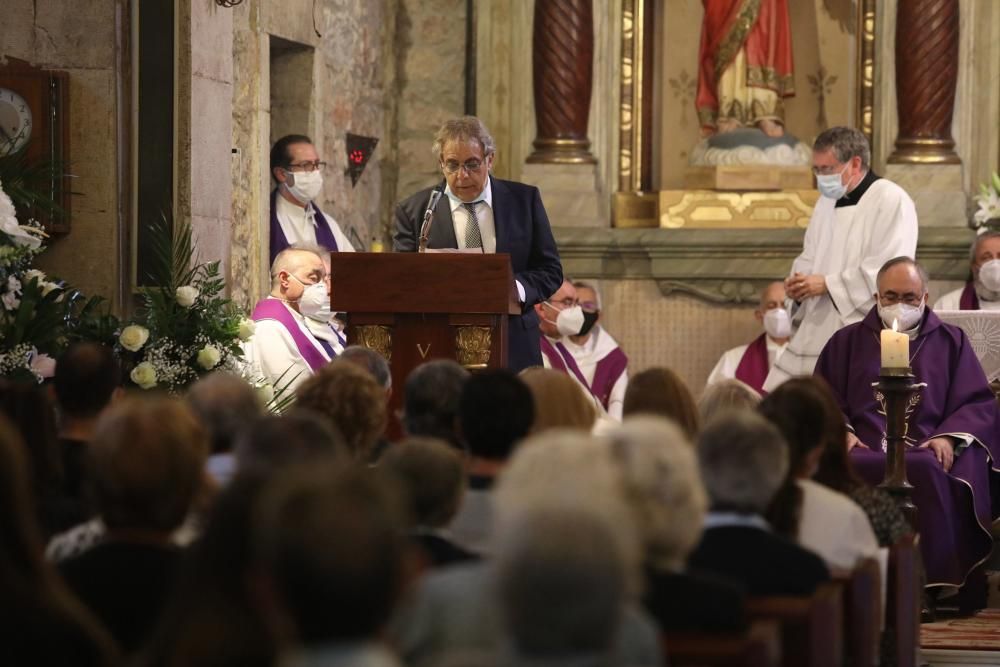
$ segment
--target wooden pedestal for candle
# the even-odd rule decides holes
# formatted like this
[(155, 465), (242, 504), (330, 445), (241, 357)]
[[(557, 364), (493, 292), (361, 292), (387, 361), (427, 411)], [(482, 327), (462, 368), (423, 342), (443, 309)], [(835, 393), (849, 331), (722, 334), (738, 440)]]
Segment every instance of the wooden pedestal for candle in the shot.
[(879, 381), (873, 384), (876, 398), (884, 409), (886, 417), (885, 439), (886, 459), (885, 477), (878, 488), (883, 489), (892, 496), (913, 528), (917, 530), (917, 509), (911, 500), (912, 486), (907, 479), (905, 460), (909, 417), (920, 400), (920, 391), (926, 384), (914, 382), (915, 378), (911, 369), (907, 368), (883, 368), (880, 372)]

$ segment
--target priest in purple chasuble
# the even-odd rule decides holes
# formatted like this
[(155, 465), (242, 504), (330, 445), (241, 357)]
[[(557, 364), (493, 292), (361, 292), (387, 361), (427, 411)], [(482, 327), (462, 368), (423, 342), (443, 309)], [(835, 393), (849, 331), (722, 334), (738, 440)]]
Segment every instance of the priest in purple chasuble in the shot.
[(335, 356), (334, 352), (310, 330), (302, 311), (312, 305), (329, 299), (329, 290), (323, 259), (319, 253), (309, 249), (287, 248), (279, 253), (271, 267), (271, 294), (256, 304), (252, 316), (255, 323), (255, 333), (246, 346), (246, 352), (253, 372), (275, 386), (287, 386), (286, 392), (291, 392)]
[(935, 311), (952, 310), (1000, 310), (1000, 231), (985, 231), (976, 238), (970, 249), (970, 279), (963, 287), (947, 293), (935, 302), (934, 307)]
[(332, 251), (351, 252), (355, 249), (334, 218), (320, 209), (316, 200), (321, 197), (323, 190), (323, 170), (326, 165), (320, 160), (315, 147), (308, 136), (300, 135), (288, 135), (278, 140), (271, 149), (270, 158), (271, 175), (276, 185), (270, 196), (269, 257), (272, 264), (279, 252), (293, 245), (320, 245)]
[(903, 257), (888, 261), (878, 273), (876, 303), (861, 322), (845, 327), (833, 335), (819, 357), (815, 373), (827, 380), (837, 396), (849, 427), (848, 444), (855, 469), (869, 484), (878, 484), (884, 478), (886, 418), (871, 385), (878, 380), (881, 363), (880, 331), (896, 321), (898, 329), (908, 334), (910, 363), (917, 382), (926, 383), (908, 422), (906, 468), (909, 481), (914, 487), (912, 499), (918, 510), (918, 527), (928, 586), (978, 584), (963, 591), (967, 607), (985, 606), (986, 589), (980, 566), (992, 551), (991, 523), (997, 515), (991, 504), (991, 482), (997, 482), (996, 460), (1000, 450), (1000, 412), (979, 361), (962, 329), (942, 322), (927, 305), (927, 275), (913, 260)]
[(602, 414), (620, 420), (627, 379), (627, 357), (605, 331), (594, 332), (593, 327), (599, 316), (596, 300), (596, 292), (588, 284), (587, 289), (593, 292), (595, 301), (588, 304), (588, 311), (581, 307), (576, 288), (570, 280), (564, 280), (560, 288), (548, 299), (534, 306), (540, 321), (541, 338), (540, 343), (543, 366), (565, 373), (574, 378), (594, 401)]
[(791, 333), (791, 318), (785, 306), (786, 297), (783, 281), (775, 281), (767, 286), (761, 293), (758, 307), (754, 312), (754, 316), (763, 327), (765, 331), (750, 343), (726, 350), (709, 375), (706, 386), (728, 379), (738, 379), (759, 393), (763, 393), (763, 384), (772, 366), (785, 350)]

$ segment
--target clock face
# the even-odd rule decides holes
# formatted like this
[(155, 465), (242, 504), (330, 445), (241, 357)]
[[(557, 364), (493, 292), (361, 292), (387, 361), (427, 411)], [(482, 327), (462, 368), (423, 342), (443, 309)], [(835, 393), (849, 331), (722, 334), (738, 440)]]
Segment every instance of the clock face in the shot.
[(0, 156), (15, 152), (27, 144), (31, 136), (33, 120), (31, 110), (27, 102), (17, 93), (7, 88), (0, 87)]

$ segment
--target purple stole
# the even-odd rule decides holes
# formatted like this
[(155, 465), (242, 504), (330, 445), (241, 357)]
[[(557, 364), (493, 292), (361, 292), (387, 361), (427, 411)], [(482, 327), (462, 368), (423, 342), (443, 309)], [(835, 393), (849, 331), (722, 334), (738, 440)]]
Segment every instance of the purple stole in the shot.
[(254, 309), (252, 316), (253, 321), (269, 319), (279, 322), (290, 334), (299, 352), (310, 368), (314, 372), (328, 363), (307, 335), (302, 331), (294, 317), (280, 300), (267, 298), (258, 302)]
[(588, 385), (583, 374), (572, 355), (560, 341), (554, 345), (543, 335), (541, 339), (541, 351), (549, 361), (550, 367), (561, 372), (573, 375), (603, 406), (607, 410), (609, 406), (610, 394), (615, 384), (627, 368), (628, 358), (620, 348), (615, 348), (597, 363), (592, 384)]
[(762, 334), (749, 344), (740, 361), (735, 372), (735, 378), (745, 383), (759, 393), (764, 395), (763, 384), (769, 372), (768, 354), (766, 334)]
[(967, 283), (960, 297), (960, 310), (980, 310), (980, 304), (972, 282), (967, 282)]
[[(271, 192), (270, 203), (270, 259), (272, 263), (279, 252), (289, 247), (290, 245), (278, 221), (276, 210), (278, 187)], [(331, 227), (317, 206), (313, 206), (314, 214), (317, 221), (316, 229), (316, 243), (332, 251), (340, 251)]]

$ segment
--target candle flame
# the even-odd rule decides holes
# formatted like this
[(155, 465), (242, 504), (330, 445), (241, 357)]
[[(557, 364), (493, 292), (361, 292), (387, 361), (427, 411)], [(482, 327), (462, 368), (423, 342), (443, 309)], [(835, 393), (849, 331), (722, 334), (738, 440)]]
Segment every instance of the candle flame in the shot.
[(894, 332), (898, 332), (898, 320), (894, 318), (892, 325), (892, 329)]

